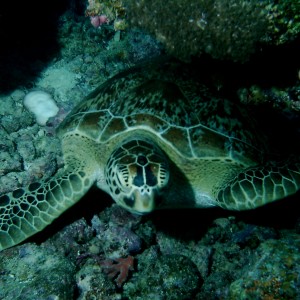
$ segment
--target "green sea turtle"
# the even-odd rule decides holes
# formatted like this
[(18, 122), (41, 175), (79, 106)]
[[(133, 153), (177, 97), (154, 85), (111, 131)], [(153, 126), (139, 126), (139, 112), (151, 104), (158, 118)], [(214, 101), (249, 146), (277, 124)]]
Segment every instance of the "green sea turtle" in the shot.
[(227, 100), (210, 96), (205, 88), (189, 75), (173, 64), (165, 64), (157, 67), (141, 68), (125, 72), (112, 78), (95, 90), (69, 114), (60, 126), (58, 133), (61, 138), (65, 164), (64, 170), (48, 181), (33, 183), (26, 188), (21, 188), (0, 197), (0, 250), (16, 245), (35, 233), (41, 230), (75, 203), (95, 184), (101, 189), (111, 195), (115, 202), (131, 212), (143, 214), (161, 208), (201, 208), (217, 206), (227, 209), (239, 210), (252, 209), (292, 194), (300, 189), (300, 164), (266, 162), (270, 151), (266, 141), (245, 109)]

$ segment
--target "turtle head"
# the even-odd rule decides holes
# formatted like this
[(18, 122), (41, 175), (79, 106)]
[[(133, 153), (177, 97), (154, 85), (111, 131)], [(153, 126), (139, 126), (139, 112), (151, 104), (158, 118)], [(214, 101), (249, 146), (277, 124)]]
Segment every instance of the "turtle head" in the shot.
[(134, 213), (141, 214), (149, 213), (154, 210), (159, 200), (162, 189), (167, 185), (169, 178), (168, 160), (161, 150), (152, 144), (139, 140), (135, 140), (124, 144), (113, 152), (109, 159), (105, 170), (106, 182), (109, 188), (111, 196), (115, 200), (117, 204)]

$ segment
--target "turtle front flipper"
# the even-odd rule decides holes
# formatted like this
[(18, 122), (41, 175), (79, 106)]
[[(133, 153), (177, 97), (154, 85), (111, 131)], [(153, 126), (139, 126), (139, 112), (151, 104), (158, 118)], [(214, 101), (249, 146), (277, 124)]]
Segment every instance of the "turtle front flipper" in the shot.
[(0, 196), (0, 251), (15, 245), (21, 242), (27, 238), (40, 231), (48, 225), (82, 197), (93, 184), (93, 180), (86, 172), (82, 171), (72, 172), (65, 171), (62, 175), (45, 182), (35, 183), (30, 184), (27, 188), (18, 189), (10, 193)]
[(293, 164), (276, 166), (271, 164), (263, 167), (258, 167), (250, 168), (240, 173), (223, 188), (218, 192), (217, 199), (219, 205), (223, 208), (235, 210), (241, 210), (252, 209), (296, 193), (300, 188), (300, 163)]

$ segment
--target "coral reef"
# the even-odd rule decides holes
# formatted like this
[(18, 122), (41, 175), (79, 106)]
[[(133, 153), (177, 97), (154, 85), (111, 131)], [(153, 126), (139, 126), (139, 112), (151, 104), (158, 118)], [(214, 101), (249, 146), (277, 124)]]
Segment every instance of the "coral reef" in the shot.
[(100, 265), (95, 263), (93, 260), (89, 260), (80, 268), (76, 274), (75, 283), (78, 289), (78, 294), (77, 300), (95, 299), (108, 300), (116, 300), (121, 299), (120, 293), (116, 291), (115, 284), (109, 279), (107, 277), (103, 272)]
[(271, 1), (267, 4), (265, 9), (268, 11), (268, 28), (269, 26), (268, 34), (262, 39), (270, 44), (276, 45), (280, 45), (285, 43), (289, 43), (299, 37), (300, 29), (300, 6), (298, 1), (290, 0), (281, 0), (277, 1)]
[(241, 278), (233, 282), (230, 286), (230, 291), (229, 295), (231, 300), (256, 299), (298, 299), (299, 295), (299, 289), (300, 285), (299, 280), (299, 265), (295, 262), (300, 261), (300, 255), (297, 250), (300, 246), (299, 236), (295, 235), (295, 240), (293, 241), (287, 239), (280, 241), (270, 240), (264, 243), (259, 246), (255, 255), (255, 263), (247, 272), (243, 274)]
[(254, 85), (248, 88), (241, 88), (238, 92), (239, 99), (244, 103), (248, 105), (253, 105), (257, 106), (261, 105), (268, 104), (278, 111), (285, 111), (283, 110), (298, 112), (300, 111), (300, 86), (294, 86), (283, 88), (274, 87), (270, 88), (262, 88), (258, 85)]
[(163, 43), (168, 52), (182, 59), (187, 60), (192, 56), (198, 56), (204, 52), (213, 56), (211, 57), (222, 59), (230, 59), (236, 61), (245, 61), (255, 49), (256, 44), (266, 32), (267, 28), (267, 14), (261, 2), (256, 1), (232, 0), (227, 1), (217, 0), (211, 0), (189, 1), (184, 0), (174, 1), (169, 0), (165, 1), (146, 1), (126, 0), (128, 19), (131, 25), (141, 27), (155, 35), (157, 39)]
[(123, 0), (88, 0), (88, 5), (86, 11), (86, 16), (90, 16), (92, 25), (96, 28), (101, 26), (103, 24), (113, 24), (114, 30), (125, 30), (127, 26), (125, 19), (126, 15), (126, 10), (123, 4)]
[[(30, 113), (19, 108), (18, 103), (15, 109), (4, 115), (0, 112), (0, 135), (1, 139), (0, 146), (1, 150), (0, 155), (0, 194), (17, 188), (23, 185), (39, 179), (43, 177), (48, 178), (53, 175), (59, 166), (61, 166), (61, 158), (59, 143), (57, 138), (47, 134), (47, 130), (52, 131), (52, 126), (41, 129), (32, 118)], [(22, 98), (17, 100), (21, 102)]]
[(59, 253), (57, 253), (52, 249), (41, 247), (31, 244), (27, 244), (8, 250), (0, 256), (0, 299), (14, 299), (18, 300), (43, 299), (72, 299), (74, 291), (73, 278), (75, 267), (72, 262)]
[(163, 255), (159, 254), (156, 247), (152, 247), (144, 252), (143, 255), (138, 256), (139, 264), (139, 272), (134, 274), (128, 283), (125, 284), (124, 289), (124, 296), (130, 299), (150, 299), (152, 298), (161, 300), (166, 299), (174, 300), (179, 299), (194, 299), (198, 286), (201, 281), (199, 273), (196, 267), (187, 257), (179, 255)]
[(245, 62), (254, 51), (264, 44), (271, 45), (278, 45), (294, 40), (299, 36), (300, 28), (300, 7), (298, 1), (288, 0), (273, 1), (233, 0), (226, 1), (218, 0), (207, 0), (189, 1), (183, 0), (175, 1), (169, 0), (165, 1), (139, 0), (125, 0), (129, 25), (140, 27), (153, 34), (165, 47), (169, 53), (183, 60), (189, 60), (191, 56), (199, 56), (203, 53), (208, 53), (214, 58)]
[[(299, 270), (298, 266), (299, 256), (299, 237), (295, 232), (284, 230), (278, 231), (272, 228), (244, 223), (233, 217), (216, 218), (211, 225), (201, 218), (208, 225), (208, 229), (203, 230), (203, 235), (198, 236), (199, 227), (188, 224), (192, 220), (199, 224), (199, 215), (182, 214), (180, 218), (174, 216), (178, 227), (173, 228), (174, 232), (166, 232), (151, 218), (142, 222), (140, 217), (136, 218), (114, 205), (97, 215), (98, 225), (88, 223), (83, 219), (77, 220), (38, 246), (29, 243), (2, 251), (0, 257), (0, 297), (4, 299), (31, 299), (28, 293), (36, 293), (43, 298), (52, 295), (57, 295), (62, 299), (147, 299), (152, 298), (159, 299), (249, 299), (297, 299), (299, 295)], [(116, 257), (112, 259), (108, 258), (116, 253), (116, 248), (102, 248), (102, 244), (117, 241), (118, 232), (112, 231), (104, 236), (99, 235), (100, 230), (104, 231), (108, 222), (123, 225), (143, 239), (143, 245), (139, 252), (122, 259)], [(165, 223), (168, 229), (173, 219), (166, 215)], [(77, 287), (77, 297), (72, 298), (73, 286)], [(125, 245), (130, 239), (132, 234), (123, 237)], [(133, 269), (133, 259), (136, 265), (129, 277), (127, 272)], [(181, 228), (184, 223), (190, 232), (185, 232), (186, 228)], [(15, 281), (15, 276), (24, 280)], [(97, 225), (98, 234), (93, 233)], [(24, 278), (32, 279), (30, 284)], [(116, 285), (111, 279), (116, 277)], [(119, 253), (125, 253), (120, 249)], [(1, 282), (7, 283), (1, 286)], [(100, 222), (103, 226), (99, 227)]]

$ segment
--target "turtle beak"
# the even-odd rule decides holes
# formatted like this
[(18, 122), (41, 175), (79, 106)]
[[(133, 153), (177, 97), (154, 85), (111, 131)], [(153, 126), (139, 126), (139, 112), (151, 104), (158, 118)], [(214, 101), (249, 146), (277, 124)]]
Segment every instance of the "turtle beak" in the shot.
[(144, 191), (143, 193), (137, 189), (133, 192), (133, 196), (135, 200), (133, 208), (136, 212), (140, 214), (144, 214), (152, 212), (155, 208), (155, 202), (156, 194), (157, 194), (155, 189), (150, 189), (150, 191)]

